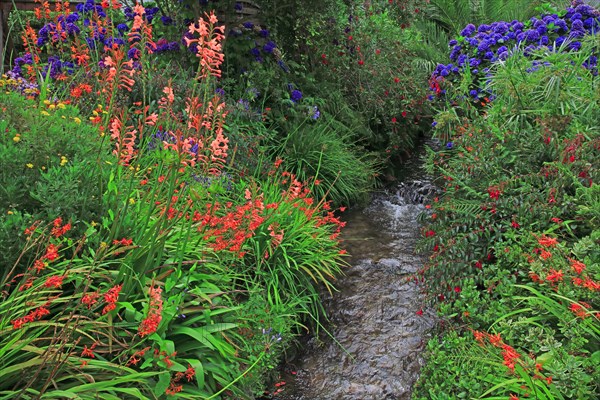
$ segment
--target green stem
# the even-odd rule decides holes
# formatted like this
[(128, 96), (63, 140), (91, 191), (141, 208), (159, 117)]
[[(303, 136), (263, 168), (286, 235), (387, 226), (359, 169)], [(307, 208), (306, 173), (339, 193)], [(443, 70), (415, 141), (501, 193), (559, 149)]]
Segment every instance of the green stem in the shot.
[(206, 400), (210, 400), (214, 398), (219, 395), (230, 387), (238, 381), (254, 368), (258, 363), (264, 356), (265, 352), (263, 351), (255, 362), (247, 369), (240, 375), (234, 379), (234, 380), (224, 387), (219, 391), (211, 396), (207, 398), (203, 398)]

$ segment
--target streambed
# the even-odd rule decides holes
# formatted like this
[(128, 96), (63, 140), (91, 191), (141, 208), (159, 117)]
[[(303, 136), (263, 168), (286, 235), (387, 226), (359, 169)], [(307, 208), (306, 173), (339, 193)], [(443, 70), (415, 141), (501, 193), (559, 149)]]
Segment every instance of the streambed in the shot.
[(310, 339), (298, 357), (289, 364), (295, 375), (285, 376), (283, 390), (276, 398), (282, 400), (319, 400), (340, 399), (357, 400), (408, 399), (423, 363), (422, 354), (434, 321), (433, 312), (424, 308), (422, 293), (411, 277), (424, 263), (424, 255), (415, 255), (415, 246), (419, 236), (418, 215), (425, 209), (423, 203), (436, 189), (428, 180), (416, 155), (416, 160), (407, 166), (402, 182), (381, 193), (375, 194), (369, 206), (360, 210), (352, 210), (343, 218), (348, 222), (342, 234), (345, 246), (351, 255), (350, 266), (337, 284), (339, 291), (324, 301), (332, 324), (327, 327), (332, 337), (326, 335)]

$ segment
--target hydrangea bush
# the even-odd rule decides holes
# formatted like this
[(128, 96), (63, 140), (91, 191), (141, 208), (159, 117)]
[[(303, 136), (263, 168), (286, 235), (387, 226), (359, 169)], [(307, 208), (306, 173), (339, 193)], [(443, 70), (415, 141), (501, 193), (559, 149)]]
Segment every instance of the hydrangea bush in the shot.
[[(571, 7), (559, 11), (546, 6), (543, 13), (524, 22), (515, 20), (508, 22), (502, 21), (476, 26), (470, 23), (460, 32), (460, 36), (449, 42), (450, 54), (450, 63), (437, 65), (430, 79), (430, 100), (455, 103), (467, 98), (475, 108), (480, 109), (495, 98), (494, 90), (490, 85), (490, 79), (494, 70), (504, 63), (514, 53), (523, 54), (531, 59), (531, 66), (525, 71), (530, 72), (539, 68), (541, 56), (548, 52), (565, 52), (578, 51), (582, 45), (582, 40), (585, 36), (596, 35), (600, 29), (600, 11), (580, 1), (574, 1)], [(454, 128), (453, 124), (448, 125), (448, 118), (442, 117), (434, 122), (435, 129), (442, 138), (447, 139), (451, 136), (451, 132)], [(598, 57), (595, 53), (590, 55), (584, 64), (596, 77), (598, 73)], [(463, 108), (470, 108), (461, 102)]]

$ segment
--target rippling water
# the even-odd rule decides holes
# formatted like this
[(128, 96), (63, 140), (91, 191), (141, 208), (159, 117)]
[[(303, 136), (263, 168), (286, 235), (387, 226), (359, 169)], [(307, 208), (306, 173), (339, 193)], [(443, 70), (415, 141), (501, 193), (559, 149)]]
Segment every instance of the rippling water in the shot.
[(296, 375), (287, 377), (285, 389), (277, 398), (282, 400), (377, 399), (409, 399), (412, 387), (418, 377), (422, 361), (422, 352), (427, 340), (427, 333), (433, 325), (433, 313), (425, 309), (420, 316), (423, 305), (420, 289), (409, 277), (423, 265), (423, 256), (415, 255), (414, 248), (419, 236), (419, 225), (416, 218), (425, 208), (419, 202), (434, 190), (417, 162), (410, 166), (410, 173), (394, 188), (375, 196), (370, 205), (364, 209), (351, 211), (345, 218), (347, 222), (343, 235), (344, 243), (351, 256), (351, 265), (337, 284), (339, 291), (324, 301), (332, 324), (327, 327), (333, 338), (323, 335), (320, 339), (312, 338), (293, 363)]

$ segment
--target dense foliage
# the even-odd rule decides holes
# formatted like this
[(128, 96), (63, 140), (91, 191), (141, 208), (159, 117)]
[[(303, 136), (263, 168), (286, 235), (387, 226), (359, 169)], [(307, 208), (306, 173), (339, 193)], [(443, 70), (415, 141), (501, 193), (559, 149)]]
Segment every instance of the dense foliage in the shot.
[[(360, 192), (373, 185), (374, 164), (342, 137), (326, 133), (327, 117), (306, 116), (304, 124), (322, 135), (337, 153), (314, 157), (315, 169), (300, 176), (287, 169), (286, 151), (268, 146), (279, 133), (268, 126), (268, 110), (246, 106), (222, 90), (224, 28), (212, 11), (187, 24), (182, 43), (156, 39), (173, 26), (167, 18), (157, 18), (158, 8), (123, 7), (117, 2), (97, 4), (90, 0), (70, 11), (65, 3), (41, 4), (31, 21), (23, 19), (23, 53), (15, 57), (13, 67), (0, 81), (2, 192), (2, 288), (0, 308), (0, 397), (5, 398), (101, 398), (253, 398), (271, 387), (284, 349), (301, 333), (320, 328), (323, 314), (318, 291), (331, 289), (344, 264), (338, 234), (343, 225), (327, 194), (334, 193), (339, 204), (363, 196)], [(185, 50), (191, 57), (165, 57), (164, 53)], [(345, 156), (348, 169), (330, 171)], [(323, 153), (323, 138), (310, 152)], [(170, 77), (161, 73), (167, 67), (174, 72)], [(286, 104), (282, 110), (294, 111), (294, 104)]]
[[(429, 358), (414, 398), (487, 398), (594, 399), (599, 395), (600, 335), (598, 292), (600, 288), (600, 243), (598, 190), (600, 145), (600, 97), (597, 80), (598, 11), (578, 2), (564, 11), (551, 11), (523, 23), (517, 21), (466, 27), (461, 37), (450, 42), (452, 60), (459, 60), (459, 67), (439, 65), (431, 81), (438, 95), (450, 100), (437, 116), (436, 133), (447, 141), (443, 150), (429, 155), (427, 163), (445, 191), (431, 205), (424, 229), (423, 247), (432, 253), (419, 277), (444, 321), (440, 335), (428, 343)], [(488, 41), (500, 30), (513, 37), (495, 45)], [(484, 72), (485, 82), (476, 80), (474, 67)], [(562, 31), (547, 38), (540, 31)], [(476, 88), (488, 90), (485, 100)], [(439, 77), (453, 76), (452, 83)]]

